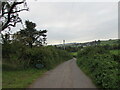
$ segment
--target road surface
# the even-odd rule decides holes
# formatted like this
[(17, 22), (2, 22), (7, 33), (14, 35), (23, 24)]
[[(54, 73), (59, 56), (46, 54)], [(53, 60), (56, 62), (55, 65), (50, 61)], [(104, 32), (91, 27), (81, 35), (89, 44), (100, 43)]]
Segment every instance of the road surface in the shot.
[(76, 63), (76, 59), (75, 58), (70, 60), (69, 60), (58, 66), (54, 69), (45, 73), (42, 77), (38, 78), (32, 85), (31, 84), (29, 88), (96, 88), (94, 84), (91, 82), (90, 78), (85, 75), (80, 69), (77, 65)]

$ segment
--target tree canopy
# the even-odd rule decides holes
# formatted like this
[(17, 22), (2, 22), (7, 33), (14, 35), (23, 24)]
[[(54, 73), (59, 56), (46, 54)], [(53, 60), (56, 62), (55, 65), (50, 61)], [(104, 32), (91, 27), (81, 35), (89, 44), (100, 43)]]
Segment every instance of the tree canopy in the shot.
[(46, 44), (46, 34), (44, 33), (47, 33), (47, 30), (37, 30), (35, 29), (36, 25), (35, 23), (29, 21), (25, 21), (26, 28), (24, 29), (22, 29), (18, 32), (14, 34), (13, 39), (17, 41), (20, 41), (26, 45), (30, 46), (32, 48), (33, 45), (39, 46), (43, 46), (41, 45)]
[(8, 28), (10, 31), (10, 27), (15, 27), (17, 23), (20, 23), (18, 22), (22, 23), (22, 20), (19, 16), (19, 12), (26, 10), (27, 12), (29, 10), (27, 6), (26, 0), (18, 0), (20, 1), (16, 0), (8, 0), (5, 2), (0, 2), (2, 6), (2, 8), (0, 8), (0, 19), (1, 25), (0, 25), (2, 28), (1, 30), (0, 28), (0, 32)]

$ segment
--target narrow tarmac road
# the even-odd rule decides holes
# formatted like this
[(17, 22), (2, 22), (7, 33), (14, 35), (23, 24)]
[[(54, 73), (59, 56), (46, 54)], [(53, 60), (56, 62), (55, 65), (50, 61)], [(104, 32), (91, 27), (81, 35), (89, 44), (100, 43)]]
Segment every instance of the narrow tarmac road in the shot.
[(85, 75), (79, 68), (76, 63), (76, 59), (74, 59), (76, 58), (69, 60), (58, 66), (54, 69), (45, 73), (43, 76), (38, 79), (31, 85), (30, 86), (29, 88), (96, 88), (94, 84), (91, 82), (90, 78)]

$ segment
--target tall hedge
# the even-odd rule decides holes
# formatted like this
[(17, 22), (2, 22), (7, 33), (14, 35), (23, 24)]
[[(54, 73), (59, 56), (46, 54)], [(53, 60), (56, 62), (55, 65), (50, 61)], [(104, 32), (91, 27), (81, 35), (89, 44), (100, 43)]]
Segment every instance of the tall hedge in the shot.
[(78, 54), (77, 59), (78, 57), (77, 63), (80, 68), (92, 78), (93, 82), (95, 82), (95, 83), (98, 87), (105, 88), (116, 88), (116, 89), (120, 88), (120, 75), (119, 68), (120, 70), (119, 65), (120, 63), (113, 59), (115, 58), (108, 52), (110, 51), (103, 49), (105, 48), (99, 47), (88, 47), (86, 48), (85, 48), (82, 50), (78, 52)]
[[(44, 66), (43, 68), (50, 69), (63, 62), (70, 59), (71, 57), (71, 55), (67, 52), (65, 50), (61, 50), (56, 48), (52, 46), (45, 46), (29, 48), (29, 47), (22, 45), (20, 43), (15, 45), (13, 44), (9, 45), (10, 47), (9, 52), (6, 52), (8, 54), (9, 58), (5, 56), (5, 53), (3, 53), (3, 64), (7, 64), (6, 63), (10, 65), (10, 64), (19, 68), (23, 68), (36, 67), (36, 64), (40, 64)], [(3, 47), (3, 49), (4, 50), (6, 50), (5, 47)], [(7, 65), (2, 65), (5, 66)], [(4, 51), (2, 51), (4, 52), (6, 51)], [(9, 53), (10, 52), (12, 53)]]

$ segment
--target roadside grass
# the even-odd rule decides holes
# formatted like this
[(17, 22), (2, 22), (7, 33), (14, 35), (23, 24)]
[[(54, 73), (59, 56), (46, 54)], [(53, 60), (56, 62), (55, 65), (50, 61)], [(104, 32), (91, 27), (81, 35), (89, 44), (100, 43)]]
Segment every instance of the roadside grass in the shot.
[[(5, 90), (7, 88), (22, 88), (20, 89), (24, 88), (28, 88), (28, 86), (32, 84), (32, 83), (46, 72), (49, 70), (45, 69), (41, 69), (31, 68), (23, 69), (19, 67), (19, 68), (15, 65), (7, 64), (9, 63), (5, 63), (3, 64), (2, 65), (3, 68), (2, 73), (2, 88)], [(62, 62), (58, 62), (60, 63), (55, 65), (50, 69), (53, 69), (59, 65), (60, 64), (64, 62), (65, 61), (60, 61)]]
[(2, 83), (2, 88), (26, 88), (31, 84), (39, 77), (44, 74), (44, 73), (48, 70), (44, 69), (39, 70), (34, 68), (30, 68), (25, 70), (21, 70), (7, 71), (3, 71), (2, 76), (2, 80), (3, 78)]

